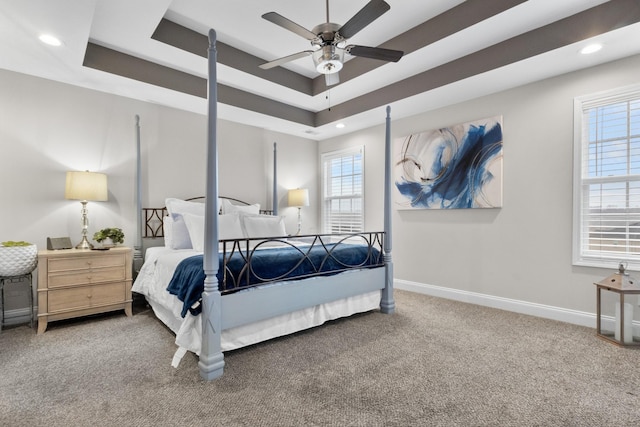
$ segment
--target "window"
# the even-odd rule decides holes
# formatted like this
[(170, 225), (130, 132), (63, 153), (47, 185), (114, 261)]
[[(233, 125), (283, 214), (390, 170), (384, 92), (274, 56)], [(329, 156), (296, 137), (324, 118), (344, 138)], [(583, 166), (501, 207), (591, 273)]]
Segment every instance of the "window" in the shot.
[(325, 153), (322, 157), (323, 207), (322, 206), (323, 228), (325, 233), (344, 233), (359, 232), (363, 230), (363, 202), (364, 146), (336, 152)]
[(574, 139), (574, 264), (601, 267), (614, 267), (621, 261), (626, 262), (629, 268), (640, 269), (640, 85), (597, 95), (581, 97), (575, 100), (574, 113), (575, 134)]

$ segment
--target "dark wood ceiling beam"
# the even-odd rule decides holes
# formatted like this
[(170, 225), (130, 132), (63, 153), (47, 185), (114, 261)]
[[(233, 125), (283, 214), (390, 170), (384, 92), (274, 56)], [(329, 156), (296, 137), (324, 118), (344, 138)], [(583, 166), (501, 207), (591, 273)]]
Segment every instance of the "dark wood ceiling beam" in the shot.
[(612, 0), (608, 2), (507, 40), (377, 90), (334, 106), (329, 110), (324, 110), (316, 114), (316, 127), (320, 126), (418, 94), (504, 66), (611, 31), (640, 22), (640, 2), (636, 0)]
[(218, 99), (220, 103), (251, 111), (272, 117), (281, 119), (311, 127), (313, 127), (315, 122), (315, 114), (314, 112), (299, 108), (261, 96), (247, 92), (243, 90), (224, 85), (218, 84)]
[[(217, 58), (219, 63), (255, 76), (273, 83), (278, 84), (308, 95), (312, 95), (312, 80), (306, 77), (282, 67), (278, 67), (268, 70), (264, 70), (258, 67), (266, 61), (217, 40)], [(164, 18), (163, 18), (152, 35), (153, 39), (199, 56), (207, 58), (208, 43), (208, 37)]]
[[(502, 42), (369, 93), (316, 113), (275, 101), (249, 92), (219, 84), (219, 102), (312, 127), (317, 127), (473, 76), (507, 65), (607, 32), (640, 22), (640, 2), (636, 0), (612, 0), (598, 6)], [(206, 79), (90, 43), (85, 54), (84, 65), (97, 69), (203, 98), (206, 96)], [(436, 18), (456, 21), (456, 13), (465, 10), (463, 23), (459, 23), (449, 28), (444, 24), (422, 25), (415, 27), (428, 32), (420, 37), (410, 29), (410, 37), (418, 40), (408, 45), (408, 49), (417, 49), (424, 43), (430, 43), (484, 18), (477, 16), (479, 3), (485, 4), (484, 0), (470, 0), (464, 3), (473, 8), (446, 12)], [(252, 69), (260, 70), (257, 63), (263, 61), (218, 42), (219, 62), (225, 63), (220, 57), (226, 55), (226, 65), (243, 70)], [(184, 27), (176, 28), (174, 23), (166, 20), (164, 30), (180, 33), (182, 36), (172, 38), (180, 48), (202, 56), (203, 36)], [(499, 13), (499, 8), (495, 7), (484, 13), (491, 14)], [(285, 78), (284, 87), (293, 81)], [(488, 0), (486, 4), (495, 5), (495, 0)], [(522, 1), (512, 0), (509, 7)], [(384, 43), (383, 47), (398, 48)], [(311, 80), (292, 72), (301, 79)]]
[[(87, 46), (83, 62), (84, 66), (150, 84), (206, 99), (207, 93), (207, 80), (203, 78), (110, 49), (90, 42)], [(280, 102), (218, 83), (218, 101), (221, 103), (313, 127), (315, 120), (315, 113)]]
[(83, 66), (91, 68), (173, 90), (206, 99), (207, 87), (206, 79), (184, 72), (119, 52), (115, 50), (88, 42), (83, 61)]
[[(468, 0), (460, 4), (378, 46), (387, 49), (401, 50), (407, 55), (411, 53), (503, 12), (527, 1), (528, 0)], [(355, 57), (346, 62), (340, 73), (340, 84), (344, 83), (373, 70), (385, 64), (385, 62), (372, 59)], [(313, 82), (313, 93), (317, 94), (327, 90), (324, 75), (315, 78)]]
[[(383, 48), (401, 50), (408, 54), (518, 5), (528, 0), (468, 0), (378, 46)], [(305, 94), (314, 96), (327, 90), (324, 74), (311, 79), (281, 67), (265, 70), (258, 68), (266, 60), (251, 55), (218, 41), (218, 62), (233, 68), (290, 88)], [(207, 37), (179, 24), (163, 18), (152, 35), (153, 39), (205, 58), (208, 46)], [(340, 84), (348, 81), (385, 64), (384, 61), (356, 57), (346, 62), (340, 74)]]

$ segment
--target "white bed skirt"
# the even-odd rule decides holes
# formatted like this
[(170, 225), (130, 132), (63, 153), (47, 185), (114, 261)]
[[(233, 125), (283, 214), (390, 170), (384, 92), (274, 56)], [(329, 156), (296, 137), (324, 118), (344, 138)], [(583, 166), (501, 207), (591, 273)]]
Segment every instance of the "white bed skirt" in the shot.
[[(377, 290), (371, 292), (317, 305), (222, 331), (221, 338), (222, 351), (229, 351), (317, 326), (331, 320), (377, 309), (380, 307), (381, 292)], [(201, 315), (193, 316), (189, 311), (184, 319), (179, 315), (183, 304), (176, 296), (170, 294), (165, 290), (168, 283), (167, 275), (172, 274), (162, 263), (155, 263), (161, 257), (175, 257), (173, 262), (177, 263), (181, 259), (198, 253), (194, 251), (173, 251), (162, 248), (148, 248), (146, 255), (146, 260), (133, 286), (132, 290), (145, 296), (156, 316), (160, 320), (176, 334), (175, 344), (179, 347), (172, 365), (177, 366), (185, 350), (200, 355), (202, 332)], [(338, 275), (368, 274), (374, 270), (348, 271)], [(319, 276), (298, 281), (302, 282), (322, 280)]]

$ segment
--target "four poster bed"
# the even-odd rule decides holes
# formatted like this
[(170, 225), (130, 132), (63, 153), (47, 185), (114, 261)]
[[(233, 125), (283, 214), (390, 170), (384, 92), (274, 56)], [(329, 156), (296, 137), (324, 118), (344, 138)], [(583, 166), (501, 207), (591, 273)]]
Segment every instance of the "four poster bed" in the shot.
[[(223, 352), (319, 325), (326, 321), (379, 308), (382, 313), (392, 313), (395, 309), (391, 255), (390, 163), (391, 155), (388, 106), (386, 118), (384, 232), (368, 232), (343, 235), (325, 235), (287, 236), (282, 218), (277, 216), (276, 151), (274, 143), (273, 212), (259, 211), (257, 206), (218, 195), (216, 123), (217, 116), (216, 65), (216, 34), (211, 29), (209, 53), (207, 188), (203, 203), (168, 198), (164, 209), (145, 209), (145, 233), (157, 236), (160, 229), (164, 229), (165, 247), (147, 248), (143, 265), (133, 286), (133, 291), (144, 295), (156, 314), (176, 335), (177, 350), (173, 362), (174, 367), (187, 350), (199, 354), (199, 367), (202, 378), (212, 380), (223, 375), (224, 361)], [(184, 222), (192, 245), (176, 249), (176, 231), (180, 221)]]

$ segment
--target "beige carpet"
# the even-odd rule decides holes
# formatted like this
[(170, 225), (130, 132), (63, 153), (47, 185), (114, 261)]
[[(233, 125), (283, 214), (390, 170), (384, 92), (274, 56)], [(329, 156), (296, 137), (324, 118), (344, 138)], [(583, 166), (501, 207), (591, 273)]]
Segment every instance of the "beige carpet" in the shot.
[(119, 313), (75, 321), (51, 323), (46, 333), (38, 337), (28, 326), (13, 327), (0, 333), (0, 426), (471, 426), (640, 426), (640, 350), (619, 348), (596, 338), (592, 329), (400, 291), (396, 292), (397, 313), (390, 316), (375, 312), (333, 322), (312, 330), (226, 354), (225, 376), (208, 384), (199, 378), (196, 357), (188, 353), (177, 370), (169, 366), (174, 351), (173, 336), (148, 310), (140, 310), (130, 319)]

